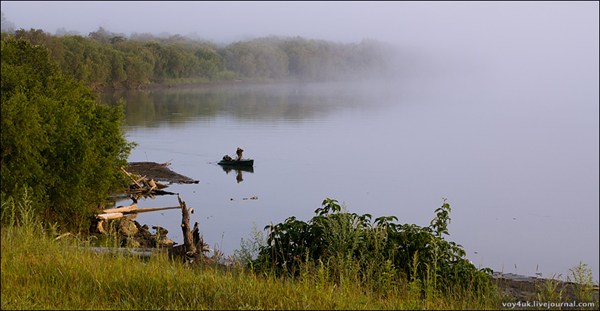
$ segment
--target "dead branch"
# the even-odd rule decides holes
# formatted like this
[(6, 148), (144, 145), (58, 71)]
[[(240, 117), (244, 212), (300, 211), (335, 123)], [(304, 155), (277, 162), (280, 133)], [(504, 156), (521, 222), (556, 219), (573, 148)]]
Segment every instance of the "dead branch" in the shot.
[(132, 175), (132, 174), (128, 172), (122, 167), (121, 166), (121, 170), (129, 177), (130, 177), (130, 178), (139, 188), (143, 188), (139, 183)]
[(178, 199), (182, 212), (182, 222), (181, 224), (184, 241), (185, 253), (187, 257), (195, 258), (198, 254), (191, 231), (189, 222), (190, 218), (188, 207), (187, 209), (186, 204), (178, 195)]

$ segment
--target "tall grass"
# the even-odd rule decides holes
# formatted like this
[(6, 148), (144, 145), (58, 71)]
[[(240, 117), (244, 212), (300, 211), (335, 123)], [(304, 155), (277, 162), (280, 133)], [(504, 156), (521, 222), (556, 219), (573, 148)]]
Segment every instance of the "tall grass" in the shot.
[[(291, 278), (268, 272), (256, 273), (250, 270), (238, 259), (234, 267), (225, 269), (220, 265), (186, 266), (178, 261), (173, 261), (164, 253), (158, 253), (147, 259), (131, 256), (97, 253), (90, 250), (91, 241), (87, 237), (70, 235), (57, 239), (35, 221), (26, 221), (30, 215), (31, 202), (25, 200), (19, 203), (7, 201), (21, 220), (1, 229), (1, 283), (1, 309), (230, 309), (260, 310), (265, 309), (498, 309), (502, 297), (493, 290), (464, 287), (451, 289), (443, 293), (427, 289), (431, 280), (422, 280), (416, 274), (404, 277), (396, 271), (390, 260), (360, 262), (350, 256), (340, 256), (326, 260), (309, 261), (299, 266), (298, 277)], [(244, 255), (249, 256), (258, 249), (255, 244)], [(415, 254), (413, 265), (422, 264)], [(106, 245), (111, 245), (109, 237)]]
[(303, 276), (297, 280), (286, 279), (269, 275), (259, 275), (243, 270), (224, 270), (214, 266), (195, 267), (191, 268), (170, 260), (165, 254), (159, 254), (146, 261), (131, 256), (100, 254), (76, 247), (87, 243), (79, 238), (67, 238), (56, 241), (48, 236), (33, 236), (22, 227), (2, 228), (2, 284), (1, 309), (213, 309), (379, 309), (448, 308), (452, 309), (471, 308), (493, 308), (498, 305), (491, 300), (483, 303), (463, 300), (463, 294), (451, 300), (439, 299), (422, 301), (419, 297), (404, 290), (405, 284), (395, 287), (390, 286), (385, 295), (374, 295), (372, 290), (356, 281), (349, 268), (338, 284), (330, 282), (327, 264), (304, 267)]

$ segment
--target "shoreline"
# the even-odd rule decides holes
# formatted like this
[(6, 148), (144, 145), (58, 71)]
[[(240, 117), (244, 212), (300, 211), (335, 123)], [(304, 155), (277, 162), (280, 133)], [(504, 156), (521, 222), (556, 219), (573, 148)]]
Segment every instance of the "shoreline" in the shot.
[(95, 88), (95, 92), (102, 93), (124, 92), (133, 91), (147, 91), (158, 90), (175, 89), (198, 88), (214, 88), (236, 86), (242, 86), (266, 84), (279, 83), (300, 82), (300, 80), (279, 80), (275, 81), (267, 80), (262, 81), (252, 80), (245, 80), (237, 79), (235, 80), (212, 81), (198, 82), (168, 82), (158, 83), (156, 82), (143, 85), (137, 88), (128, 88), (124, 87), (120, 88), (110, 87), (99, 87)]
[[(534, 276), (528, 276), (509, 273), (503, 273), (494, 271), (492, 276), (499, 289), (502, 293), (513, 297), (522, 301), (534, 300), (539, 298), (538, 294), (541, 290), (546, 289), (549, 282), (556, 282), (555, 292), (562, 292), (562, 300), (570, 301), (574, 301), (578, 298), (576, 295), (577, 287), (582, 285), (569, 281), (565, 281), (558, 279), (550, 279)], [(594, 284), (590, 287), (594, 297), (598, 298), (599, 293), (600, 293), (598, 284)]]

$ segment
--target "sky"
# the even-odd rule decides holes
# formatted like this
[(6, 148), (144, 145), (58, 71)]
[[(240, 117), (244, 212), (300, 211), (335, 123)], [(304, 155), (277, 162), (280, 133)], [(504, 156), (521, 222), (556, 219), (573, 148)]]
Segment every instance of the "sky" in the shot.
[[(569, 28), (582, 28), (598, 34), (598, 2), (439, 2), (375, 2), (371, 1), (331, 2), (290, 2), (164, 1), (94, 1), (90, 2), (54, 1), (2, 1), (2, 11), (5, 17), (19, 28), (37, 28), (53, 34), (60, 28), (76, 31), (85, 35), (102, 27), (112, 32), (125, 34), (138, 33), (196, 35), (204, 39), (219, 42), (226, 42), (270, 35), (291, 36), (346, 42), (356, 42), (368, 38), (399, 44), (435, 44), (439, 46), (482, 43), (491, 44), (495, 40), (508, 40), (502, 35), (509, 34), (517, 40), (544, 30), (544, 27), (565, 25)], [(580, 36), (590, 35), (581, 31)]]
[(3, 16), (18, 29), (39, 29), (54, 34), (60, 29), (86, 35), (102, 27), (110, 32), (128, 35), (134, 33), (167, 34), (188, 36), (222, 44), (259, 37), (272, 36), (293, 37), (298, 36), (308, 39), (320, 39), (343, 43), (357, 43), (364, 39), (372, 39), (392, 44), (404, 52), (407, 64), (419, 62), (419, 71), (447, 71), (463, 68), (500, 71), (515, 70), (527, 65), (532, 70), (546, 70), (549, 63), (575, 68), (590, 67), (598, 73), (599, 1), (532, 1), (484, 2), (424, 1), (383, 1), (315, 2), (293, 1), (289, 2), (209, 1), (1, 1)]

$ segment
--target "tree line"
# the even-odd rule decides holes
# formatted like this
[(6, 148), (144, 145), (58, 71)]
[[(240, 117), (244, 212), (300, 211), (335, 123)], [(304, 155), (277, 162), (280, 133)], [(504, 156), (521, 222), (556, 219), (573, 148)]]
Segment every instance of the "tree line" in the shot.
[(124, 35), (110, 32), (100, 27), (97, 31), (89, 33), (87, 37), (69, 34), (61, 35), (52, 35), (38, 29), (25, 30), (20, 29), (11, 34), (3, 33), (3, 37), (10, 36), (26, 40), (35, 45), (43, 45), (48, 49), (52, 59), (56, 62), (64, 73), (83, 81), (94, 89), (113, 88), (135, 89), (151, 84), (178, 83), (193, 83), (240, 80), (265, 81), (292, 80), (318, 81), (378, 74), (389, 67), (394, 54), (393, 47), (384, 43), (372, 40), (364, 40), (359, 43), (337, 43), (328, 41), (307, 39), (299, 37), (268, 37), (235, 42), (222, 46), (208, 41), (196, 40), (177, 35), (166, 37), (158, 37), (148, 34), (133, 34), (129, 38)]

